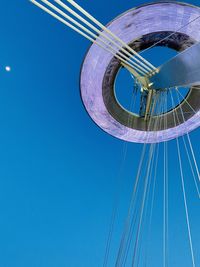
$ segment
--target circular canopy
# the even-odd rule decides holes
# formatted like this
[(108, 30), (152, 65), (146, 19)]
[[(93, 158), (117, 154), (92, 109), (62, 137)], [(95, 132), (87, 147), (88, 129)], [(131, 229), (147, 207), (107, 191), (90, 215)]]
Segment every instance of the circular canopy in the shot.
[[(90, 48), (86, 56), (82, 67), (80, 84), (82, 100), (87, 111), (96, 124), (108, 133), (118, 138), (126, 141), (142, 143), (155, 143), (169, 140), (182, 135), (196, 128), (200, 125), (200, 101), (198, 101), (200, 96), (200, 90), (192, 88), (186, 98), (176, 109), (180, 109), (184, 111), (184, 118), (179, 116), (179, 123), (174, 122), (172, 111), (170, 111), (161, 116), (166, 117), (167, 125), (161, 124), (157, 130), (151, 128), (143, 118), (129, 112), (120, 105), (115, 97), (114, 84), (116, 76), (121, 66), (119, 61), (110, 54), (95, 44), (93, 44)], [(129, 45), (136, 51), (140, 51), (149, 47), (164, 39), (159, 45), (170, 47), (178, 51), (182, 51), (196, 42), (200, 41), (200, 21), (196, 20), (190, 24), (187, 23), (200, 15), (200, 9), (196, 7), (180, 3), (164, 2), (146, 5), (128, 11), (117, 18), (108, 25), (109, 29)], [(188, 112), (188, 102), (195, 110), (195, 112)]]

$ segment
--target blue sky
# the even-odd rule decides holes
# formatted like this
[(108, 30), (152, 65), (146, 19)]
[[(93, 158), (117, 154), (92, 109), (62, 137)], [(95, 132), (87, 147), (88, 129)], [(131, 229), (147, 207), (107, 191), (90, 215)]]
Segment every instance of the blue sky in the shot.
[[(91, 120), (86, 113), (80, 98), (79, 87), (79, 77), (82, 61), (89, 46), (89, 42), (42, 12), (25, 0), (18, 0), (9, 1), (1, 0), (0, 30), (1, 38), (0, 59), (0, 121), (1, 125), (0, 138), (0, 267), (95, 267), (102, 266), (108, 229), (113, 205), (114, 197), (118, 187), (116, 182), (122, 160), (124, 143), (108, 135), (99, 129)], [(190, 257), (180, 185), (180, 181), (175, 142), (170, 142), (169, 146), (170, 164), (169, 172), (170, 176), (170, 249), (170, 267), (180, 266), (185, 267), (192, 266)], [(121, 199), (114, 240), (110, 256), (109, 266), (113, 266), (123, 221), (126, 215), (132, 186), (135, 176), (142, 147), (138, 144), (128, 144), (128, 152), (121, 176), (123, 183), (121, 190)], [(105, 24), (121, 13), (131, 8), (148, 2), (138, 0), (133, 1), (109, 0), (109, 9), (107, 0), (79, 1), (78, 2)], [(184, 162), (187, 190), (191, 215), (191, 223), (194, 239), (195, 254), (198, 266), (200, 262), (198, 247), (200, 239), (198, 228), (200, 221), (198, 214), (200, 209), (189, 167), (185, 158)], [(149, 267), (161, 266), (161, 239), (162, 229), (159, 215), (158, 216), (155, 234), (151, 241), (152, 256)], [(198, 153), (199, 129), (190, 134), (199, 161)], [(159, 183), (162, 182), (162, 164), (159, 164)], [(154, 214), (160, 214), (161, 207), (156, 205)], [(157, 199), (159, 204), (162, 200), (162, 194), (158, 192)], [(7, 65), (11, 66), (11, 72), (4, 71)], [(189, 3), (199, 4), (198, 0)]]

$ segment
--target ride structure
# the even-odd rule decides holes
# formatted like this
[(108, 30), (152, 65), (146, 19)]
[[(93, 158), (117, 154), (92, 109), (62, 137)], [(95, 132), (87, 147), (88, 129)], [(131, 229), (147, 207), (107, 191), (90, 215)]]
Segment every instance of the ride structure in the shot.
[[(93, 44), (87, 54), (82, 68), (81, 77), (81, 93), (84, 104), (89, 114), (93, 119), (103, 130), (116, 137), (127, 141), (136, 142), (160, 142), (172, 139), (193, 130), (199, 126), (199, 103), (200, 91), (193, 85), (187, 95), (176, 107), (163, 113), (158, 116), (149, 116), (148, 119), (129, 112), (122, 106), (116, 98), (115, 89), (115, 83), (116, 77), (121, 67), (120, 61), (114, 57), (108, 52), (104, 51), (95, 44)], [(200, 33), (198, 30), (200, 25), (200, 21), (197, 20), (187, 25), (188, 21), (188, 17), (193, 18), (200, 16), (200, 9), (187, 4), (168, 2), (145, 5), (141, 7), (130, 10), (114, 20), (108, 25), (108, 29), (114, 33), (138, 53), (156, 46), (162, 46), (169, 47), (179, 52), (181, 52), (200, 41)], [(163, 75), (159, 85), (162, 85), (165, 79), (170, 76), (169, 69), (173, 73), (177, 73), (177, 67), (171, 64), (170, 68), (166, 66), (162, 73), (166, 72), (166, 76)], [(150, 84), (151, 88), (146, 87), (149, 92), (154, 89), (155, 80), (159, 74), (153, 76), (148, 78), (149, 73), (146, 84)], [(173, 116), (175, 110), (179, 115), (179, 122), (174, 123)], [(161, 124), (154, 130), (155, 120), (161, 120)], [(160, 91), (167, 89), (166, 85), (163, 87), (156, 88), (158, 96)], [(172, 91), (176, 84), (168, 86)], [(189, 107), (187, 101), (193, 107), (194, 111)], [(188, 84), (179, 84), (179, 86), (188, 86)], [(181, 108), (185, 117), (181, 117)], [(165, 119), (167, 122), (166, 129), (164, 126)], [(187, 65), (187, 61), (183, 66)], [(196, 79), (200, 78), (196, 75)], [(149, 108), (147, 106), (147, 113)]]
[[(80, 90), (83, 103), (89, 115), (100, 128), (109, 134), (124, 141), (144, 144), (134, 185), (128, 214), (118, 252), (115, 266), (125, 266), (130, 248), (133, 235), (134, 237), (134, 247), (132, 256), (128, 266), (135, 266), (137, 262), (137, 255), (146, 208), (148, 210), (149, 204), (147, 200), (150, 194), (151, 201), (149, 217), (151, 218), (155, 194), (155, 187), (159, 154), (159, 144), (163, 144), (163, 266), (167, 267), (168, 205), (168, 182), (169, 178), (168, 167), (168, 140), (176, 139), (177, 152), (187, 227), (192, 262), (192, 266), (196, 267), (185, 186), (183, 166), (179, 137), (182, 136), (183, 144), (199, 198), (200, 194), (199, 190), (200, 174), (189, 133), (200, 126), (200, 11), (199, 7), (183, 3), (167, 1), (147, 4), (127, 11), (113, 20), (106, 27), (73, 0), (66, 0), (67, 5), (60, 0), (51, 1), (45, 0), (29, 0), (34, 4), (61, 22), (92, 42), (82, 65), (80, 80)], [(118, 97), (116, 87), (118, 77), (124, 69), (132, 76), (132, 82), (133, 94), (130, 100), (130, 104), (134, 109), (125, 107)], [(176, 55), (157, 67), (141, 56), (157, 46), (169, 48), (176, 51)], [(107, 266), (113, 230), (113, 226), (116, 215), (116, 208), (112, 218), (103, 267)], [(133, 224), (137, 220), (137, 230), (134, 236)], [(148, 150), (146, 144), (150, 144)]]

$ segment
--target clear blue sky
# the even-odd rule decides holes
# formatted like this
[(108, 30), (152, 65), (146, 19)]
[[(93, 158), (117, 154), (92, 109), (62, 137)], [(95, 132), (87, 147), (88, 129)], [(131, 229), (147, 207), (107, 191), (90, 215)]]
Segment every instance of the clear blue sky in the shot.
[[(104, 256), (105, 246), (115, 193), (117, 189), (116, 180), (122, 159), (123, 142), (108, 135), (99, 129), (91, 120), (86, 113), (80, 98), (79, 87), (79, 75), (81, 66), (85, 53), (89, 46), (89, 42), (39, 10), (28, 1), (6, 0), (1, 0), (0, 33), (0, 126), (0, 267), (97, 267), (102, 266)], [(176, 151), (175, 142), (170, 142), (170, 186), (171, 190), (170, 219), (171, 232), (170, 237), (170, 267), (191, 267), (191, 263), (183, 208), (182, 196), (180, 192), (180, 181)], [(131, 189), (134, 179), (142, 146), (137, 144), (129, 144), (127, 157), (122, 173), (124, 183), (121, 192), (122, 199), (115, 238), (112, 245), (111, 258), (109, 266), (114, 266), (113, 261), (118, 244), (118, 240), (121, 232), (121, 223), (126, 215)], [(79, 0), (81, 4), (105, 24), (121, 13), (131, 8), (147, 2), (140, 0), (131, 1), (117, 0), (103, 0), (87, 1)], [(192, 227), (197, 265), (200, 266), (199, 240), (200, 242), (199, 219), (200, 204), (197, 198), (189, 169), (186, 162), (185, 167), (187, 190), (192, 220)], [(152, 256), (150, 267), (161, 267), (161, 236), (162, 232), (161, 223), (158, 218), (157, 234), (151, 239)], [(199, 130), (190, 135), (198, 155)], [(11, 66), (11, 72), (4, 71), (7, 65)], [(162, 194), (158, 195), (158, 202), (162, 201)], [(199, 0), (189, 2), (198, 5)], [(155, 213), (160, 213), (159, 205)], [(162, 179), (161, 173), (158, 179)]]

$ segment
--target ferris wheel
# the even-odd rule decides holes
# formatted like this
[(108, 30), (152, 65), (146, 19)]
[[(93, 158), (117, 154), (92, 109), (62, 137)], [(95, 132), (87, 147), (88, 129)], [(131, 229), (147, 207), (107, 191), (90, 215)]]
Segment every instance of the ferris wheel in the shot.
[[(192, 266), (196, 267), (195, 262), (185, 188), (183, 166), (181, 156), (180, 143), (178, 137), (186, 135), (186, 139), (183, 138), (183, 144), (186, 149), (187, 154), (197, 188), (200, 177), (198, 166), (189, 133), (200, 126), (200, 8), (189, 4), (167, 1), (147, 4), (127, 11), (113, 20), (106, 27), (74, 1), (68, 0), (64, 3), (60, 0), (51, 1), (45, 0), (30, 0), (37, 6), (93, 43), (86, 54), (81, 68), (80, 85), (81, 98), (87, 112), (92, 119), (102, 130), (115, 137), (128, 142), (151, 144), (149, 151), (143, 187), (144, 187), (143, 197), (141, 197), (141, 210), (139, 218), (139, 232), (142, 224), (145, 202), (148, 192), (148, 178), (156, 168), (158, 160), (158, 148), (155, 144), (164, 143), (164, 235), (165, 239), (163, 244), (165, 256), (163, 266), (166, 266), (166, 260), (167, 180), (168, 176), (167, 165), (167, 141), (176, 139), (182, 187), (192, 262)], [(125, 260), (131, 232), (131, 221), (133, 202), (131, 202), (128, 218), (128, 232), (124, 232), (115, 266), (125, 266)], [(124, 70), (131, 78), (130, 106), (124, 104), (117, 90), (118, 79)], [(144, 57), (156, 47), (169, 48), (174, 51), (174, 56), (157, 66)], [(133, 194), (133, 201), (138, 188), (144, 160), (145, 147), (142, 153)], [(107, 260), (109, 252), (109, 240), (104, 265), (107, 266)], [(139, 242), (138, 234), (135, 245), (135, 249)], [(135, 266), (134, 259), (131, 266)], [(126, 84), (123, 89), (126, 90)]]

